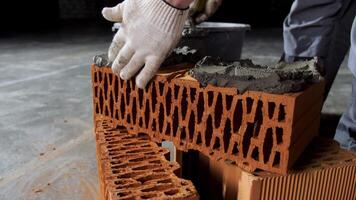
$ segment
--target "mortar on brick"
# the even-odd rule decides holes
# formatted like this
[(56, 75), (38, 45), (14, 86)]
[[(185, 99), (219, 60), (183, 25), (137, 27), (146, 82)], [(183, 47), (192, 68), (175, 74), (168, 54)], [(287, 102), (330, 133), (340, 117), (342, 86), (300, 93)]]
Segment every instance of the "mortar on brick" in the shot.
[(203, 56), (202, 54), (201, 56), (199, 51), (195, 49), (191, 49), (191, 48), (187, 46), (182, 46), (184, 47), (178, 47), (174, 49), (170, 55), (166, 58), (164, 62), (161, 66), (164, 67), (171, 66), (183, 63), (195, 63), (199, 61)]
[(93, 57), (93, 62), (96, 66), (101, 67), (105, 67), (105, 66), (109, 67), (113, 64), (110, 62), (109, 63), (108, 54), (99, 54), (101, 55), (97, 55)]
[(253, 91), (262, 91), (279, 94), (284, 93), (302, 91), (307, 84), (319, 82), (322, 78), (317, 69), (317, 60), (313, 59), (309, 61), (300, 61), (289, 64), (281, 62), (275, 66), (266, 66), (256, 65), (250, 60), (243, 60), (232, 62), (225, 62), (218, 58), (206, 57), (197, 63), (195, 67), (188, 72), (204, 86), (210, 84), (215, 86), (226, 87), (236, 87), (241, 94), (248, 90)]
[[(191, 48), (187, 46), (182, 46), (184, 47), (179, 47), (175, 48), (162, 64), (162, 68), (164, 68), (168, 66), (172, 66), (183, 63), (193, 63), (191, 64), (198, 62), (203, 56), (199, 54), (198, 50), (194, 49), (191, 49)], [(103, 67), (112, 65), (112, 63), (108, 61), (108, 55), (106, 54), (101, 54), (93, 57), (93, 63), (97, 66)]]

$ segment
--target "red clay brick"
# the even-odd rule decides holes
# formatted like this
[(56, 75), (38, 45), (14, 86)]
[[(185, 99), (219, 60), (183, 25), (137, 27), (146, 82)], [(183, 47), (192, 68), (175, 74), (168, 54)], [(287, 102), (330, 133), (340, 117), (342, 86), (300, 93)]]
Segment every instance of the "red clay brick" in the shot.
[(199, 199), (199, 196), (192, 182), (178, 178), (173, 172), (179, 168), (178, 163), (168, 161), (165, 157), (169, 152), (166, 148), (158, 147), (156, 143), (152, 142), (148, 136), (144, 134), (129, 134), (125, 128), (113, 128), (114, 126), (110, 120), (103, 120), (97, 119), (95, 129), (97, 148), (97, 155), (101, 192), (101, 199), (109, 200), (124, 199), (176, 199)]
[(334, 140), (317, 137), (308, 147), (302, 155), (302, 159), (300, 159), (290, 171), (288, 175), (283, 176), (261, 171), (252, 174), (248, 173), (233, 165), (220, 161), (211, 161), (208, 167), (212, 175), (219, 184), (224, 186), (225, 190), (219, 195), (227, 197), (226, 199), (253, 200), (273, 200), (277, 199), (290, 200), (352, 200), (356, 199), (356, 154), (352, 152), (340, 149), (339, 145)]
[(105, 116), (109, 119), (113, 119), (115, 124), (131, 129), (135, 132), (141, 132), (149, 134), (154, 141), (159, 142), (166, 140), (173, 141), (177, 148), (184, 151), (191, 149), (197, 150), (214, 159), (226, 159), (234, 161), (240, 167), (250, 172), (260, 169), (281, 174), (285, 174), (312, 139), (318, 133), (320, 114), (323, 96), (324, 83), (322, 82), (312, 85), (302, 92), (281, 95), (250, 91), (240, 95), (236, 88), (226, 88), (209, 86), (202, 88), (196, 80), (180, 73), (164, 73), (157, 75), (145, 90), (136, 88), (133, 81), (124, 81), (115, 76), (108, 67), (98, 67), (92, 66), (94, 118)]

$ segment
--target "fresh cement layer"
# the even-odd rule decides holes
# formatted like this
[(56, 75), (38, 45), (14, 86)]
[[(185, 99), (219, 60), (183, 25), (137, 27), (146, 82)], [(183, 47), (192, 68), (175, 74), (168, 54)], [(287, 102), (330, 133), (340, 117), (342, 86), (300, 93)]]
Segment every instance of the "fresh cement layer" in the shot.
[(301, 61), (289, 64), (285, 63), (280, 63), (273, 67), (256, 65), (250, 60), (243, 60), (227, 63), (222, 61), (218, 58), (205, 57), (205, 58), (198, 62), (194, 68), (190, 70), (190, 74), (195, 78), (204, 86), (209, 84), (222, 87), (236, 87), (240, 93), (247, 91), (262, 91), (279, 94), (284, 93), (301, 91), (307, 84), (319, 82), (322, 78), (317, 69), (317, 63), (315, 59), (308, 61)]
[[(164, 61), (161, 66), (164, 67), (180, 64), (185, 63), (197, 63), (203, 56), (198, 54), (200, 53), (195, 49), (191, 49), (191, 48), (187, 46), (182, 46), (184, 47), (179, 47), (174, 49), (170, 55)], [(102, 54), (94, 56), (93, 60), (95, 65), (101, 67), (107, 66), (111, 66), (113, 62), (109, 62), (107, 54)]]
[[(281, 62), (274, 66), (262, 66), (253, 64), (251, 60), (243, 60), (232, 62), (222, 62), (219, 58), (205, 57), (197, 63), (195, 67), (188, 72), (204, 86), (210, 84), (215, 86), (226, 87), (236, 87), (240, 93), (244, 93), (246, 91), (263, 91), (277, 94), (302, 91), (307, 84), (318, 82), (322, 78), (317, 69), (317, 61), (313, 59), (309, 61), (300, 61), (289, 64)], [(188, 47), (176, 48), (161, 66), (170, 66), (185, 63), (196, 63), (199, 57), (197, 51)], [(100, 67), (111, 66), (112, 63), (108, 61), (108, 57), (107, 54), (102, 54), (94, 57), (94, 64)]]
[(99, 54), (101, 55), (97, 55), (93, 57), (93, 61), (96, 66), (100, 67), (111, 66), (112, 64), (113, 63), (109, 62), (108, 55), (106, 54)]
[(191, 48), (187, 46), (182, 46), (184, 47), (179, 47), (175, 48), (172, 52), (166, 59), (162, 65), (162, 67), (168, 67), (174, 65), (185, 63), (197, 63), (204, 56), (200, 55), (199, 51), (195, 49), (191, 49)]

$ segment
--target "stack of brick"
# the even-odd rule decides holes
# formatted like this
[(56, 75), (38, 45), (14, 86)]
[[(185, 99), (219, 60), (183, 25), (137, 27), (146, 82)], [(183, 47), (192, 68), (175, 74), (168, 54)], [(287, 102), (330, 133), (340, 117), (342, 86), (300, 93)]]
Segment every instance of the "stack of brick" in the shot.
[(356, 154), (346, 151), (340, 150), (339, 145), (335, 142), (331, 140), (316, 140), (301, 158), (299, 163), (296, 164), (287, 176), (274, 176), (268, 173), (263, 173), (257, 174), (258, 180), (261, 184), (260, 191), (260, 196), (266, 199), (275, 199), (278, 197), (282, 199), (336, 199), (340, 200), (345, 199), (356, 199)]
[[(110, 121), (110, 127), (124, 126), (133, 136), (137, 133), (146, 133), (153, 142), (172, 141), (177, 148), (182, 151), (197, 150), (209, 158), (213, 169), (213, 173), (229, 172), (229, 178), (226, 184), (234, 187), (238, 193), (239, 199), (298, 199), (327, 199), (334, 196), (340, 199), (356, 199), (355, 189), (356, 184), (355, 169), (355, 155), (339, 150), (336, 144), (323, 141), (326, 145), (321, 148), (307, 151), (304, 155), (310, 154), (321, 159), (308, 159), (309, 164), (298, 164), (292, 168), (307, 146), (318, 133), (323, 96), (323, 82), (312, 84), (300, 93), (274, 94), (250, 91), (240, 94), (236, 88), (224, 88), (211, 86), (203, 87), (194, 79), (181, 71), (166, 72), (158, 74), (144, 90), (137, 88), (133, 81), (123, 81), (113, 74), (109, 67), (103, 67), (92, 65), (92, 76), (94, 122), (102, 120)], [(342, 182), (343, 186), (337, 189), (338, 194), (326, 193), (322, 190), (331, 189), (336, 191), (337, 182)], [(311, 163), (320, 164), (320, 167), (313, 168)], [(235, 165), (225, 165), (225, 160)], [(109, 171), (113, 166), (104, 165)], [(329, 154), (334, 156), (323, 159)], [(98, 136), (104, 134), (96, 131)], [(330, 144), (331, 148), (323, 148)], [(103, 191), (113, 191), (107, 188)], [(103, 162), (105, 159), (97, 158)], [(345, 187), (346, 182), (351, 183)], [(101, 168), (100, 174), (104, 173)]]
[(173, 172), (180, 167), (177, 163), (167, 161), (165, 155), (170, 152), (167, 149), (160, 147), (155, 143), (151, 141), (147, 135), (141, 134), (128, 134), (125, 128), (114, 128), (110, 120), (103, 120), (97, 119), (95, 126), (97, 149), (97, 155), (101, 192), (102, 199), (108, 200), (123, 199), (121, 200), (150, 199), (186, 199), (190, 200), (199, 199), (199, 196), (192, 183), (192, 182), (178, 178)]
[(181, 73), (164, 73), (157, 75), (144, 91), (136, 87), (134, 81), (123, 81), (113, 74), (110, 68), (92, 66), (94, 116), (104, 116), (113, 120), (116, 125), (123, 126), (138, 132), (147, 133), (156, 143), (166, 139), (172, 141), (179, 150), (187, 151), (188, 149), (197, 150), (216, 160), (221, 159), (232, 160), (240, 167), (250, 172), (260, 169), (285, 175), (305, 148), (318, 133), (321, 107), (323, 99), (323, 82), (317, 83), (298, 93), (280, 94), (273, 94), (250, 91), (240, 95), (236, 88), (226, 88), (210, 86), (200, 87), (199, 82), (192, 78)]
[(301, 157), (296, 163), (292, 170), (286, 176), (278, 175), (263, 171), (252, 173), (247, 173), (239, 168), (225, 162), (219, 161), (210, 161), (209, 165), (210, 171), (215, 181), (219, 182), (221, 187), (225, 187), (222, 194), (218, 194), (228, 199), (251, 200), (273, 200), (277, 199), (290, 200), (296, 199), (297, 200), (347, 200), (356, 199), (356, 153), (341, 150), (336, 142), (330, 139), (316, 138), (308, 147)]

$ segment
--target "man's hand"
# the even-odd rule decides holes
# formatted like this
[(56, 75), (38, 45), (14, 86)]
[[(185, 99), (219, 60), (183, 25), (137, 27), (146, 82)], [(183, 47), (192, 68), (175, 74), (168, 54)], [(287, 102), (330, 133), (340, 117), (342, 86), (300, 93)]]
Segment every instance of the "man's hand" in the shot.
[(173, 7), (163, 0), (126, 0), (112, 8), (104, 8), (102, 12), (105, 19), (115, 22), (121, 22), (120, 28), (114, 37), (108, 53), (109, 61), (113, 62), (112, 67), (113, 72), (119, 75), (122, 79), (127, 80), (131, 78), (138, 73), (136, 77), (136, 85), (140, 88), (144, 88), (157, 71), (160, 66), (166, 57), (177, 44), (181, 37), (184, 24), (188, 16), (188, 9), (180, 9)]
[(222, 2), (222, 0), (196, 0), (191, 4), (190, 9), (190, 14), (189, 14), (192, 19), (194, 24), (198, 24), (203, 22), (205, 21), (215, 13), (221, 4)]

